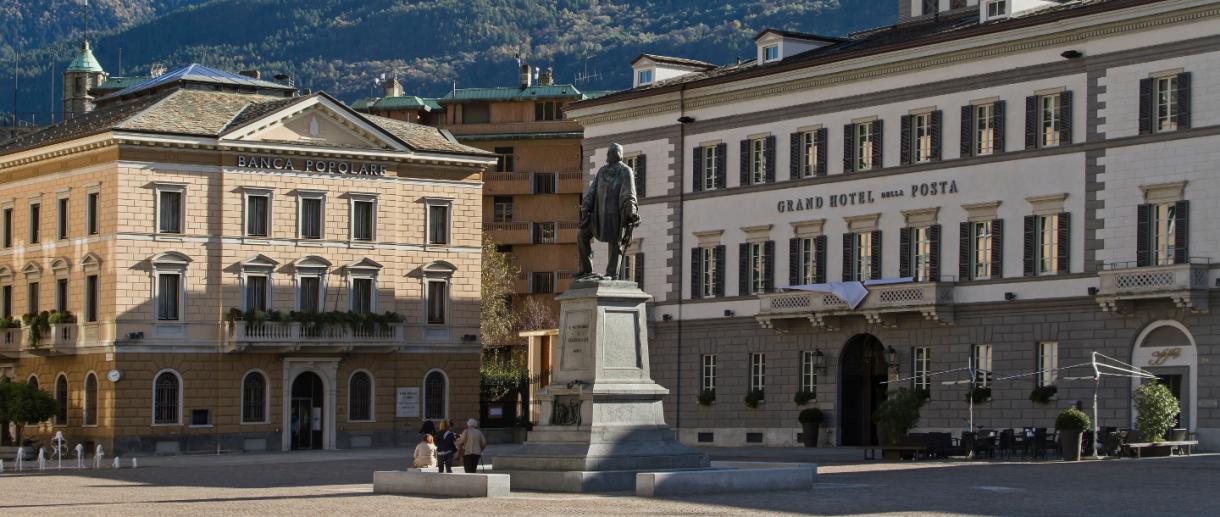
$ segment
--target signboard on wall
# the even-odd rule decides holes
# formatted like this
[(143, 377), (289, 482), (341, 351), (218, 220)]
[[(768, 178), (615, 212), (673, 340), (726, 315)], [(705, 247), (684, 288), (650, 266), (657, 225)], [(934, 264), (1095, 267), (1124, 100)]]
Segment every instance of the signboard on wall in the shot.
[(420, 389), (417, 387), (401, 387), (397, 389), (396, 404), (396, 418), (418, 418), (420, 414), (419, 393)]

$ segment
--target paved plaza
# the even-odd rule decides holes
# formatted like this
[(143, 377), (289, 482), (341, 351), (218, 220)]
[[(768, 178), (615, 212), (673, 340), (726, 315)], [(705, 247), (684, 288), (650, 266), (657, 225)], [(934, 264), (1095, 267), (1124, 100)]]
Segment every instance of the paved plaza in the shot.
[(4, 516), (224, 514), (251, 515), (488, 515), (736, 515), (764, 513), (822, 515), (901, 514), (910, 515), (1220, 515), (1212, 490), (1220, 484), (1220, 454), (1146, 460), (1116, 460), (1070, 464), (1058, 462), (944, 462), (892, 463), (860, 461), (858, 451), (782, 449), (706, 449), (717, 460), (817, 461), (820, 465), (817, 486), (810, 491), (698, 496), (667, 499), (641, 499), (626, 494), (590, 495), (519, 493), (507, 499), (444, 499), (373, 495), (371, 486), (372, 472), (404, 467), (406, 451), (379, 450), (143, 458), (139, 469), (70, 471), (35, 474), (4, 474), (0, 479), (0, 506)]

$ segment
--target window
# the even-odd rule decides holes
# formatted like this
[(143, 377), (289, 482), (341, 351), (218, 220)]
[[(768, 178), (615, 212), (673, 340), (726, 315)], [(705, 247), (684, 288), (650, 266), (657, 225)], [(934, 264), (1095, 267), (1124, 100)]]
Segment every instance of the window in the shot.
[(307, 313), (313, 313), (320, 312), (321, 286), (321, 278), (318, 276), (301, 276), (298, 282), (298, 303), (299, 311)]
[(39, 282), (29, 282), (27, 285), (27, 313), (38, 314), (39, 312), (39, 291), (40, 289)]
[(930, 390), (931, 383), (930, 376), (930, 349), (927, 347), (915, 347), (913, 350), (913, 359), (912, 363), (913, 373), (912, 385), (915, 390)]
[(765, 393), (765, 353), (750, 353), (750, 370), (749, 385), (750, 391), (761, 391)]
[(743, 244), (741, 250), (745, 252), (739, 259), (747, 261), (744, 278), (744, 287), (740, 295), (765, 293), (770, 290), (772, 286), (770, 279), (770, 266), (772, 258), (772, 250), (773, 246), (770, 241)]
[(642, 288), (643, 284), (642, 271), (643, 253), (627, 253), (623, 255), (622, 270), (622, 278), (627, 280), (634, 281)]
[(269, 235), (270, 217), (270, 192), (251, 192), (246, 194), (246, 235), (257, 237), (265, 237)]
[(372, 406), (373, 394), (373, 386), (371, 376), (366, 372), (362, 371), (358, 371), (351, 376), (349, 383), (349, 410), (348, 421), (373, 421), (373, 410)]
[(649, 70), (639, 70), (637, 73), (637, 84), (641, 86), (651, 84), (653, 81), (653, 72), (650, 68)]
[(922, 0), (921, 11), (921, 15), (935, 14), (938, 10), (939, 0)]
[(513, 219), (513, 196), (494, 196), (493, 201), (493, 222), (500, 223), (511, 222)]
[(717, 170), (721, 161), (718, 158), (719, 146), (706, 146), (702, 148), (702, 168), (703, 172), (702, 181), (702, 190), (714, 190), (721, 187), (719, 176), (722, 171)]
[(68, 310), (68, 279), (64, 278), (56, 279), (55, 290), (55, 303), (54, 310), (62, 312)]
[(873, 162), (875, 154), (874, 147), (877, 143), (876, 141), (875, 122), (868, 122), (864, 123), (855, 124), (855, 164), (854, 171), (867, 171), (881, 165)]
[(537, 223), (533, 223), (533, 230), (532, 243), (537, 244), (552, 244), (556, 242), (556, 223), (552, 222), (539, 222)]
[(244, 306), (246, 311), (252, 311), (267, 312), (269, 304), (268, 302), (269, 294), (269, 280), (267, 276), (259, 275), (247, 275), (245, 278), (245, 291)]
[(55, 393), (55, 398), (58, 403), (57, 408), (57, 412), (53, 420), (53, 424), (57, 426), (64, 426), (68, 425), (68, 415), (70, 403), (69, 398), (69, 390), (68, 381), (66, 375), (61, 374), (56, 378)]
[(84, 314), (85, 322), (91, 323), (98, 321), (98, 275), (88, 275), (85, 279), (85, 295)]
[(181, 290), (182, 276), (178, 273), (157, 273), (157, 319), (163, 321), (176, 321), (181, 319), (180, 309), (182, 294)]
[(351, 291), (350, 310), (358, 314), (367, 314), (373, 312), (374, 280), (371, 278), (352, 278)]
[(83, 425), (88, 426), (97, 426), (98, 413), (98, 396), (97, 375), (91, 372), (85, 378), (83, 397)]
[(1146, 227), (1141, 229), (1141, 237), (1146, 236), (1146, 248), (1142, 250), (1147, 256), (1140, 257), (1140, 265), (1170, 265), (1176, 263), (1180, 259), (1185, 260), (1189, 258), (1182, 256), (1185, 250), (1180, 251), (1179, 247), (1185, 247), (1185, 239), (1179, 236), (1178, 227), (1179, 221), (1184, 219), (1186, 210), (1185, 202), (1172, 203), (1152, 204), (1141, 206), (1142, 215), (1146, 218)]
[(972, 107), (974, 118), (974, 147), (973, 151), (976, 156), (983, 156), (990, 155), (997, 151), (996, 105), (990, 103)]
[(932, 276), (933, 265), (932, 260), (934, 241), (932, 234), (932, 227), (924, 227), (909, 228), (910, 254), (909, 260), (911, 276), (915, 282), (926, 282), (934, 280)]
[(158, 186), (158, 208), (157, 213), (158, 221), (157, 225), (159, 233), (177, 234), (183, 232), (183, 203), (184, 187), (176, 186)]
[(193, 427), (211, 427), (210, 412), (208, 409), (194, 409), (191, 413), (191, 421), (190, 425)]
[(1058, 240), (1059, 230), (1059, 218), (1057, 214), (1035, 216), (1036, 225), (1036, 245), (1035, 250), (1036, 274), (1056, 274), (1059, 270), (1058, 257), (1060, 244)]
[(910, 127), (911, 133), (909, 137), (912, 144), (911, 149), (914, 163), (925, 163), (934, 160), (934, 138), (933, 133), (935, 129), (933, 121), (933, 113), (923, 113), (910, 116)]
[(764, 58), (764, 62), (778, 61), (780, 58), (778, 45), (769, 45), (763, 48)]
[(1159, 132), (1176, 130), (1178, 117), (1178, 76), (1157, 78), (1154, 82), (1155, 94), (1155, 131)]
[(718, 265), (717, 248), (701, 248), (702, 294), (703, 297), (715, 297), (719, 291), (717, 281), (719, 276)]
[(13, 208), (4, 208), (3, 213), (3, 244), (5, 248), (11, 248), (13, 244)]
[(59, 198), (57, 205), (57, 239), (67, 239), (69, 231), (69, 198)]
[(872, 279), (876, 277), (876, 273), (873, 268), (874, 262), (873, 250), (874, 244), (874, 234), (871, 232), (850, 233), (852, 242), (851, 253), (850, 274), (850, 280), (861, 281)]
[(4, 285), (2, 288), (2, 300), (0, 300), (3, 304), (3, 318), (11, 318), (13, 315), (13, 289), (11, 285)]
[(969, 224), (971, 229), (970, 237), (972, 245), (971, 261), (970, 268), (971, 278), (977, 280), (989, 279), (992, 275), (993, 221), (977, 221)]
[(825, 145), (822, 139), (823, 131), (807, 131), (799, 134), (799, 156), (798, 156), (800, 167), (799, 171), (800, 177), (813, 177), (824, 173), (822, 161), (822, 146)]
[(554, 272), (530, 272), (530, 293), (539, 294), (554, 293)]
[(1062, 121), (1060, 118), (1060, 106), (1061, 98), (1059, 94), (1052, 94), (1038, 97), (1039, 107), (1038, 115), (1039, 129), (1039, 138), (1038, 142), (1039, 146), (1046, 147), (1056, 146), (1060, 144), (1060, 134)]
[(1045, 386), (1054, 385), (1057, 379), (1058, 359), (1058, 342), (1040, 342), (1038, 345), (1038, 368), (1039, 374), (1037, 377), (1038, 386)]
[(989, 388), (993, 379), (992, 370), (992, 345), (973, 345), (973, 363), (976, 370), (976, 386), (983, 388)]
[(242, 423), (263, 423), (267, 422), (268, 391), (266, 378), (259, 372), (254, 371), (247, 373), (242, 383)]
[(623, 159), (624, 164), (633, 170), (633, 179), (636, 192), (638, 198), (643, 198), (646, 194), (646, 156), (642, 154), (637, 154)]
[(799, 391), (809, 392), (814, 394), (816, 399), (816, 391), (817, 377), (815, 369), (816, 363), (815, 358), (817, 354), (813, 351), (802, 351), (801, 356), (799, 386)]
[(87, 200), (87, 222), (86, 220), (87, 232), (90, 235), (97, 235), (99, 231), (98, 210), (99, 212), (99, 192), (88, 193)]
[(1005, 16), (1008, 14), (1007, 7), (1007, 0), (989, 0), (986, 5), (986, 15), (987, 19)]
[(154, 380), (153, 425), (180, 425), (181, 387), (180, 379), (175, 372), (166, 370), (156, 375)]
[(358, 199), (353, 199), (351, 204), (352, 222), (352, 226), (351, 230), (352, 240), (361, 241), (372, 241), (374, 237), (376, 202), (370, 198), (362, 197)]
[(557, 175), (554, 173), (534, 173), (532, 180), (532, 193), (537, 194), (555, 194), (557, 190)]
[(39, 389), (39, 383), (38, 379), (36, 375), (32, 375), (27, 379), (27, 384), (35, 389)]
[(701, 390), (716, 390), (717, 366), (717, 356), (714, 354), (705, 354), (701, 356), (702, 369), (701, 367)]
[(817, 240), (814, 238), (799, 238), (794, 240), (796, 245), (797, 277), (793, 283), (795, 285), (807, 285), (819, 283), (818, 266)]
[(442, 325), (447, 322), (448, 290), (448, 283), (444, 280), (430, 280), (427, 281), (427, 324)]
[(323, 236), (323, 215), (324, 199), (323, 195), (310, 193), (311, 194), (300, 194), (298, 198), (299, 214), (299, 222), (298, 226), (299, 230), (299, 237), (303, 239), (321, 239)]
[(447, 418), (447, 379), (442, 372), (434, 370), (428, 373), (424, 381), (424, 419), (443, 419)]
[(514, 151), (514, 147), (495, 147), (494, 152), (497, 156), (497, 160), (496, 172), (514, 172), (515, 168)]
[(767, 146), (767, 138), (756, 138), (748, 140), (748, 159), (749, 167), (748, 184), (761, 184), (766, 183), (768, 179)]
[(35, 244), (39, 243), (40, 237), (40, 203), (33, 203), (29, 205), (29, 214), (30, 218), (29, 223), (29, 241), (31, 244)]
[(450, 240), (449, 230), (450, 226), (450, 206), (449, 202), (431, 202), (427, 203), (428, 217), (427, 243), (431, 245), (445, 245), (449, 244)]
[(466, 124), (490, 123), (490, 104), (486, 102), (468, 102), (461, 105), (462, 122)]
[(535, 121), (552, 121), (561, 120), (563, 117), (561, 105), (559, 101), (540, 101), (535, 103)]

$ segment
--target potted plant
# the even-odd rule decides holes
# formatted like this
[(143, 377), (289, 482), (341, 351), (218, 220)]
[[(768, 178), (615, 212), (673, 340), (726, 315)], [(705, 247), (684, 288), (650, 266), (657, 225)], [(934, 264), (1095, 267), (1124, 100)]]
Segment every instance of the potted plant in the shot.
[(794, 396), (794, 402), (798, 405), (802, 406), (812, 401), (816, 400), (816, 394), (812, 391), (806, 390), (802, 390), (797, 392)]
[(902, 388), (889, 394), (888, 399), (881, 403), (872, 418), (877, 425), (879, 442), (883, 445), (893, 445), (919, 422), (920, 410), (928, 398), (923, 393)]
[(802, 437), (805, 447), (816, 447), (819, 434), (819, 427), (824, 416), (821, 410), (817, 408), (808, 408), (801, 411), (798, 415), (798, 420), (802, 425)]
[[(1158, 382), (1151, 382), (1142, 385), (1136, 390), (1135, 407), (1137, 413), (1135, 425), (1144, 441), (1154, 443), (1158, 443), (1165, 440), (1166, 433), (1174, 424), (1181, 411), (1179, 402), (1166, 386)], [(1147, 448), (1140, 456), (1168, 456), (1171, 451), (1169, 446)]]
[(1081, 440), (1083, 431), (1091, 426), (1090, 418), (1083, 412), (1073, 407), (1065, 409), (1059, 413), (1056, 419), (1055, 426), (1060, 433), (1061, 437), (1062, 456), (1065, 461), (1080, 461), (1082, 445)]
[(744, 401), (749, 408), (757, 408), (760, 403), (765, 399), (764, 391), (760, 389), (753, 389), (748, 392), (744, 398)]
[(968, 400), (972, 400), (975, 405), (980, 404), (990, 401), (992, 394), (992, 389), (989, 387), (976, 387), (969, 391), (966, 396)]
[(698, 403), (703, 406), (709, 406), (715, 401), (716, 397), (716, 389), (703, 389), (698, 395)]
[(1057, 387), (1053, 385), (1046, 385), (1042, 386), (1034, 387), (1028, 399), (1036, 404), (1045, 405), (1050, 403), (1052, 399), (1057, 393)]

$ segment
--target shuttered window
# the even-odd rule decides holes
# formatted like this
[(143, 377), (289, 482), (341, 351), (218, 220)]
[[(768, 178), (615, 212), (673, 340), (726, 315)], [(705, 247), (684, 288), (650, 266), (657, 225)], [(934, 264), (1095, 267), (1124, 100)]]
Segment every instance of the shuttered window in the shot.
[(774, 286), (772, 276), (774, 253), (774, 241), (769, 241), (762, 242), (746, 243), (741, 245), (740, 261), (742, 259), (740, 295), (747, 295), (758, 294), (772, 291)]
[(790, 179), (796, 179), (826, 175), (827, 149), (827, 131), (824, 127), (819, 129), (794, 133), (791, 136), (791, 151), (790, 156), (791, 160)]
[(709, 298), (724, 296), (725, 245), (718, 245), (713, 247), (696, 247), (691, 250), (691, 294), (693, 298)]
[(976, 156), (985, 156), (993, 154), (997, 150), (996, 141), (996, 104), (984, 104), (973, 107), (974, 115), (974, 126), (973, 130), (975, 142), (973, 151)]
[(1189, 262), (1188, 229), (1188, 220), (1189, 204), (1186, 200), (1172, 203), (1145, 204), (1138, 207), (1137, 266), (1166, 265)]
[(880, 278), (880, 253), (881, 249), (880, 230), (871, 232), (860, 232), (845, 234), (844, 239), (845, 248), (844, 281), (861, 281)]
[(826, 237), (821, 235), (816, 237), (794, 238), (789, 240), (789, 285), (806, 285), (822, 283), (826, 282), (825, 274), (826, 270)]

